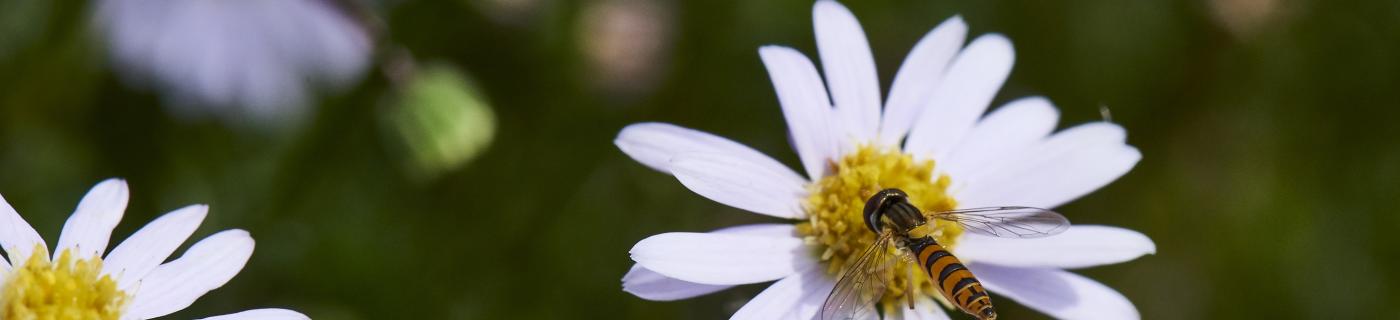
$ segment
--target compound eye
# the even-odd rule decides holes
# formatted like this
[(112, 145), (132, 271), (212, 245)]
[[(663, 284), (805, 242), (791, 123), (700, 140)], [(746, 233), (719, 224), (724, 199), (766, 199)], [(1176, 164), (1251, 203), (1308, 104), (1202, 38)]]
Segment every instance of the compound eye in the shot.
[(885, 207), (889, 205), (890, 200), (907, 197), (903, 191), (891, 188), (882, 190), (869, 198), (864, 208), (864, 216), (867, 226), (872, 232), (879, 233), (882, 229), (882, 223), (880, 219), (883, 214), (882, 210), (886, 209)]
[(880, 232), (882, 226), (880, 221), (879, 210), (883, 203), (883, 197), (878, 194), (875, 196), (868, 200), (864, 208), (864, 218), (868, 228), (873, 232), (878, 233)]

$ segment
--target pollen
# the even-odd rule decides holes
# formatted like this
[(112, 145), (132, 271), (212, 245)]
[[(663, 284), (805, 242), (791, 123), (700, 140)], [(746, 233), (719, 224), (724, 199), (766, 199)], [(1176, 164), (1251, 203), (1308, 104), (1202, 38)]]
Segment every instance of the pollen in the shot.
[[(838, 278), (848, 262), (860, 254), (874, 242), (876, 235), (867, 228), (862, 217), (864, 206), (869, 197), (886, 188), (897, 188), (907, 192), (910, 202), (927, 214), (955, 209), (956, 201), (945, 193), (951, 181), (947, 175), (940, 174), (934, 178), (934, 160), (919, 161), (896, 149), (863, 146), (831, 165), (831, 174), (811, 184), (805, 206), (809, 219), (796, 225), (806, 243), (814, 247), (821, 261), (826, 262), (828, 274)], [(900, 259), (891, 267), (881, 271), (888, 273), (883, 278), (889, 280), (883, 300), (887, 306), (902, 301), (910, 294), (939, 297), (927, 276), (910, 259)], [(950, 251), (963, 231), (956, 223), (931, 218), (932, 237)], [(908, 255), (895, 246), (884, 248), (892, 254)]]
[(4, 281), (0, 296), (0, 319), (15, 320), (74, 320), (83, 319), (118, 320), (130, 296), (118, 288), (116, 283), (111, 277), (101, 274), (102, 264), (101, 258), (75, 259), (69, 250), (64, 250), (56, 261), (50, 261), (46, 250), (41, 246), (20, 266), (13, 270)]

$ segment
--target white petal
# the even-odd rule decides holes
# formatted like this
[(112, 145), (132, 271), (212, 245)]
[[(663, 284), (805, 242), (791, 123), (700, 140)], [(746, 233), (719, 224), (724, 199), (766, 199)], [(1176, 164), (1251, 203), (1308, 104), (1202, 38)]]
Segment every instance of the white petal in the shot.
[(1017, 268), (980, 263), (972, 263), (967, 266), (989, 290), (1016, 301), (1021, 304), (1059, 319), (1139, 319), (1140, 315), (1132, 303), (1120, 293), (1098, 282), (1066, 271), (1053, 269)]
[(992, 168), (987, 165), (1011, 158), (1012, 155), (1030, 148), (1041, 141), (1055, 129), (1059, 114), (1053, 105), (1044, 97), (1030, 97), (1016, 100), (990, 113), (980, 121), (939, 165), (952, 179), (955, 185), (970, 184), (972, 177), (980, 174), (982, 170)]
[(916, 297), (914, 309), (910, 309), (901, 301), (898, 308), (901, 312), (892, 315), (885, 319), (898, 320), (946, 320), (950, 318), (940, 305), (936, 304), (933, 299), (922, 297)]
[(730, 319), (796, 319), (805, 320), (812, 319), (816, 316), (829, 293), (836, 283), (824, 272), (824, 268), (817, 266), (811, 266), (797, 273), (777, 281), (747, 303), (734, 314)]
[(204, 294), (225, 284), (242, 269), (253, 252), (254, 242), (247, 232), (242, 230), (227, 230), (213, 235), (198, 242), (192, 246), (178, 259), (159, 266), (141, 281), (134, 290), (134, 297), (129, 309), (129, 313), (143, 319), (163, 316), (187, 307)]
[(80, 201), (75, 211), (67, 221), (62, 231), (54, 255), (60, 254), (65, 250), (72, 250), (75, 258), (84, 259), (92, 257), (100, 257), (107, 247), (112, 231), (120, 220), (127, 205), (129, 193), (128, 186), (124, 180), (116, 179), (108, 179), (94, 186)]
[(645, 268), (674, 279), (703, 284), (732, 285), (754, 283), (775, 280), (795, 273), (802, 267), (813, 264), (811, 255), (801, 239), (795, 237), (783, 238), (736, 234), (690, 233), (677, 232), (655, 235), (639, 241), (630, 251), (632, 259)]
[[(670, 278), (635, 264), (623, 278), (623, 290), (644, 299), (658, 301), (670, 301), (690, 298), (711, 293), (732, 287), (732, 285), (713, 285), (696, 283)], [(782, 238), (794, 236), (795, 228), (792, 224), (753, 224), (732, 227), (711, 231), (714, 233), (755, 235)]]
[(742, 158), (724, 154), (704, 153), (687, 153), (673, 157), (671, 163), (672, 174), (685, 186), (696, 193), (723, 204), (757, 213), (783, 218), (795, 219), (805, 216), (798, 200), (805, 196), (805, 180), (790, 170), (775, 171)]
[(1006, 171), (1011, 168), (1028, 166), (1044, 161), (1045, 155), (1040, 153), (1050, 151), (1059, 154), (1096, 145), (1122, 145), (1126, 139), (1126, 131), (1117, 125), (1106, 122), (1093, 122), (1083, 124), (1063, 130), (1052, 135), (1045, 139), (1040, 139), (1030, 146), (1016, 150), (1005, 156), (981, 164), (978, 169), (969, 171), (971, 175), (957, 178), (962, 179), (980, 181), (990, 178), (1007, 178), (1011, 173)]
[(1121, 127), (1110, 123), (1098, 122), (1078, 126), (1054, 135), (1037, 146), (1015, 156), (1008, 157), (1009, 162), (1002, 164), (989, 164), (988, 175), (972, 178), (972, 183), (956, 194), (962, 207), (998, 206), (1025, 206), (1051, 208), (1058, 206), (1102, 187), (1128, 172), (1142, 158), (1138, 150), (1123, 143), (1126, 134)]
[(837, 119), (843, 123), (848, 135), (846, 138), (864, 142), (869, 141), (876, 136), (880, 119), (880, 88), (874, 60), (866, 37), (856, 17), (845, 7), (835, 1), (821, 0), (814, 5), (813, 15), (817, 46), (825, 75), (837, 113)]
[(897, 72), (891, 87), (882, 117), (879, 136), (880, 141), (886, 145), (896, 145), (906, 134), (923, 109), (929, 106), (928, 102), (932, 92), (940, 85), (946, 68), (963, 44), (967, 30), (967, 25), (960, 16), (955, 16), (942, 23), (924, 36), (912, 49)]
[(131, 236), (117, 245), (104, 260), (103, 273), (114, 277), (118, 282), (119, 288), (126, 290), (132, 288), (141, 279), (163, 262), (179, 247), (183, 244), (198, 227), (207, 214), (208, 209), (207, 205), (191, 205), (166, 214), (145, 225)]
[(298, 312), (285, 309), (255, 309), (232, 314), (203, 318), (205, 320), (309, 320), (310, 318)]
[(759, 51), (779, 99), (797, 153), (809, 177), (814, 180), (824, 176), (828, 160), (834, 158), (838, 153), (837, 147), (840, 142), (832, 119), (835, 115), (827, 96), (827, 92), (815, 67), (807, 57), (790, 48), (775, 46), (762, 46)]
[(998, 238), (966, 233), (959, 241), (956, 251), (959, 257), (972, 261), (991, 263), (1003, 266), (1014, 267), (1081, 268), (1100, 265), (1119, 263), (1135, 259), (1143, 255), (1155, 253), (1155, 245), (1151, 239), (1136, 231), (1116, 227), (1085, 225), (1074, 225), (1061, 234), (1044, 238), (1032, 239), (1016, 239)]
[(39, 235), (14, 209), (4, 198), (0, 195), (0, 244), (6, 252), (9, 260), (14, 261), (15, 266), (22, 265), (33, 253), (36, 248), (47, 250), (46, 242)]
[(614, 143), (625, 153), (637, 161), (659, 171), (670, 173), (670, 159), (677, 154), (694, 152), (709, 153), (720, 153), (742, 158), (775, 171), (791, 170), (788, 167), (756, 150), (734, 141), (705, 132), (665, 123), (640, 123), (626, 126), (618, 135)]
[(1014, 60), (1014, 51), (1009, 40), (1000, 35), (992, 34), (979, 37), (957, 56), (950, 66), (939, 86), (933, 89), (927, 105), (914, 124), (904, 148), (907, 152), (927, 158), (940, 159), (956, 145), (983, 114), (1009, 74)]
[(765, 224), (750, 224), (727, 227), (711, 231), (710, 233), (751, 235), (778, 238), (785, 238), (798, 237), (795, 225), (789, 224), (771, 223)]
[(668, 277), (634, 264), (623, 278), (623, 290), (643, 299), (657, 301), (671, 301), (685, 299), (708, 294), (729, 288), (734, 285), (714, 285), (689, 282)]

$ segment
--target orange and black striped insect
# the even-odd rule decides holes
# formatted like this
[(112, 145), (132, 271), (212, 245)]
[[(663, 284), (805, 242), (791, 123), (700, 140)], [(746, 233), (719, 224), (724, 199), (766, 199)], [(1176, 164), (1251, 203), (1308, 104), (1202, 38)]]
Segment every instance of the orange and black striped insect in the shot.
[[(965, 209), (925, 214), (908, 201), (908, 195), (898, 189), (884, 189), (870, 198), (864, 208), (864, 216), (867, 227), (878, 235), (876, 241), (856, 259), (849, 263), (821, 310), (820, 319), (878, 319), (877, 305), (885, 292), (888, 272), (884, 272), (898, 259), (909, 259), (921, 268), (946, 300), (964, 312), (981, 320), (996, 319), (997, 314), (986, 291), (975, 277), (963, 264), (932, 237), (934, 225), (927, 222), (930, 217), (958, 223), (965, 231), (988, 236), (1015, 238), (1034, 238), (1058, 234), (1069, 228), (1069, 221), (1061, 215), (1050, 210), (1027, 207), (994, 207)], [(896, 246), (898, 254), (891, 254), (891, 245)], [(909, 307), (913, 308), (912, 294), (908, 299)]]

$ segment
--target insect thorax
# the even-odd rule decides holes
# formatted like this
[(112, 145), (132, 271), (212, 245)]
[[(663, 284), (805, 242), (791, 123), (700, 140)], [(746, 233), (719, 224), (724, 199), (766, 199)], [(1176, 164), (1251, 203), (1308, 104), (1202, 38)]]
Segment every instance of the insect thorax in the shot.
[(891, 201), (882, 210), (883, 217), (888, 220), (896, 231), (902, 234), (909, 233), (926, 225), (927, 219), (918, 208), (904, 198)]

